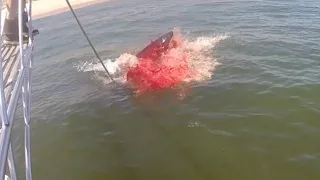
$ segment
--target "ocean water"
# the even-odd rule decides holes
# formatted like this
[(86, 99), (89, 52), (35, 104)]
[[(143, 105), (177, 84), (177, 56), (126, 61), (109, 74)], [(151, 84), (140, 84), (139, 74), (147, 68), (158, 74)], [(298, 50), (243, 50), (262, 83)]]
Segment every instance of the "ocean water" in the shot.
[[(159, 0), (115, 0), (75, 10), (79, 18), (102, 59), (121, 85), (117, 87), (110, 83), (81, 32), (70, 12), (36, 20), (33, 25), (41, 31), (36, 40), (32, 88), (32, 158), (34, 179), (54, 180), (58, 179), (97, 180), (113, 179), (126, 180), (138, 179), (197, 180), (205, 179), (224, 180), (234, 179), (243, 180), (285, 180), (320, 179), (320, 173), (320, 72), (320, 2), (315, 0), (185, 0), (181, 1)], [(127, 67), (137, 63), (133, 55), (143, 48), (152, 40), (173, 29), (179, 29), (193, 57), (192, 61), (198, 71), (203, 73), (202, 78), (197, 78), (185, 91), (180, 93), (169, 91), (136, 97), (125, 86), (123, 76)], [(23, 139), (18, 135), (23, 135), (23, 122), (18, 111), (13, 137), (15, 150), (19, 153), (17, 167), (24, 168)], [(25, 175), (20, 168), (19, 175)]]

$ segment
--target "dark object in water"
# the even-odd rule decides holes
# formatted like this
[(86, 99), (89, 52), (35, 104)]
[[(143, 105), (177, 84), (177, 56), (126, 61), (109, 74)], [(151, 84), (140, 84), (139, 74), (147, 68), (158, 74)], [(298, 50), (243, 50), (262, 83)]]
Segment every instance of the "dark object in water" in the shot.
[(174, 49), (179, 47), (181, 43), (172, 30), (164, 35), (152, 42), (135, 56), (139, 59), (137, 65), (128, 69), (127, 76), (127, 82), (129, 86), (133, 89), (135, 89), (138, 94), (149, 91), (154, 91), (168, 88), (176, 86), (182, 83), (183, 79), (185, 79), (189, 72), (189, 68), (186, 63), (185, 58), (182, 54), (181, 57), (171, 57), (170, 50)]
[(171, 41), (173, 37), (173, 31), (170, 31), (156, 40), (155, 41), (151, 41), (151, 43), (136, 55), (139, 59), (149, 59), (156, 60), (165, 52), (170, 48), (172, 48), (171, 45)]

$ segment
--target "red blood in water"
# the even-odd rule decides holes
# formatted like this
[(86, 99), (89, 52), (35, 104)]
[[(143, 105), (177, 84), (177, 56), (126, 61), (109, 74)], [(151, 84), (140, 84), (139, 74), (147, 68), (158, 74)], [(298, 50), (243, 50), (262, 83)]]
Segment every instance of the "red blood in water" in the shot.
[[(193, 72), (190, 70), (189, 65), (187, 61), (188, 55), (179, 53), (181, 55), (170, 56), (170, 54), (165, 54), (168, 52), (163, 52), (160, 56), (158, 51), (157, 54), (158, 56), (149, 56), (149, 58), (144, 59), (140, 58), (138, 64), (127, 72), (127, 81), (131, 86), (133, 88), (138, 92), (154, 91), (173, 87), (177, 86), (183, 83), (183, 80), (191, 76)], [(178, 47), (177, 46), (182, 43), (175, 43), (172, 48)]]

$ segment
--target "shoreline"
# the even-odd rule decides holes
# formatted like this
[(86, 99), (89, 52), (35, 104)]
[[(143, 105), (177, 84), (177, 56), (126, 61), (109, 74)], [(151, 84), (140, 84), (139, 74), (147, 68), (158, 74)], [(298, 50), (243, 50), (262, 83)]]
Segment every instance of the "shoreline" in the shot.
[[(70, 11), (70, 10), (65, 0), (35, 0), (37, 1), (32, 1), (32, 20), (36, 20), (47, 17)], [(110, 1), (111, 0), (69, 0), (70, 3), (74, 10), (92, 5), (93, 5)], [(1, 24), (0, 35), (2, 35), (3, 26), (4, 22), (5, 15), (7, 11), (5, 7), (3, 6), (2, 5), (1, 14)]]
[[(64, 12), (71, 11), (70, 10), (65, 0), (35, 0), (37, 1), (32, 1), (32, 19), (35, 20), (43, 18), (50, 16), (57, 15)], [(93, 5), (110, 1), (111, 0), (69, 0), (69, 1), (71, 5), (74, 10), (92, 5)], [(1, 9), (2, 17), (4, 17), (6, 10), (6, 9), (3, 4)]]
[[(53, 0), (55, 1), (47, 0), (39, 0), (35, 1), (32, 1), (32, 19), (34, 20), (46, 17), (55, 15), (66, 12), (70, 10), (65, 0)], [(71, 5), (74, 10), (92, 5), (110, 1), (111, 0), (69, 0), (69, 1)]]

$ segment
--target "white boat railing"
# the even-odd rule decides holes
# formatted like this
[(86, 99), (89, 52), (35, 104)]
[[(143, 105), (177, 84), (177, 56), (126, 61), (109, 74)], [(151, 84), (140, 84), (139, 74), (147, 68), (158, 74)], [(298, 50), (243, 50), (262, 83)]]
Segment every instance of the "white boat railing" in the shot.
[[(15, 113), (19, 98), (21, 97), (22, 101), (25, 126), (24, 148), (25, 152), (25, 162), (26, 180), (31, 180), (32, 178), (30, 144), (30, 118), (31, 114), (30, 109), (31, 87), (30, 85), (31, 79), (31, 74), (33, 58), (33, 52), (34, 44), (32, 30), (32, 0), (28, 0), (26, 7), (28, 14), (28, 18), (29, 40), (28, 44), (23, 44), (22, 30), (22, 0), (15, 0), (19, 2), (19, 51), (18, 50), (19, 55), (18, 60), (20, 65), (17, 69), (5, 70), (4, 61), (9, 61), (14, 59), (10, 59), (5, 60), (1, 49), (0, 54), (0, 59), (2, 64), (0, 67), (0, 115), (2, 124), (0, 138), (0, 180), (8, 179), (13, 180), (18, 180), (15, 164), (15, 153), (12, 148), (11, 135)], [(13, 88), (5, 93), (10, 78), (5, 82), (4, 76), (12, 76), (16, 76), (9, 82)], [(0, 38), (1, 48), (4, 48), (3, 44), (2, 35)], [(2, 21), (6, 18), (1, 17), (1, 13), (0, 12), (0, 19)], [(3, 1), (0, 0), (0, 7), (4, 7), (2, 5)], [(6, 169), (9, 168), (9, 175), (7, 175)], [(1, 22), (0, 26), (3, 26), (3, 22)], [(16, 45), (8, 45), (11, 46), (18, 46)], [(5, 74), (10, 72), (10, 75)]]

